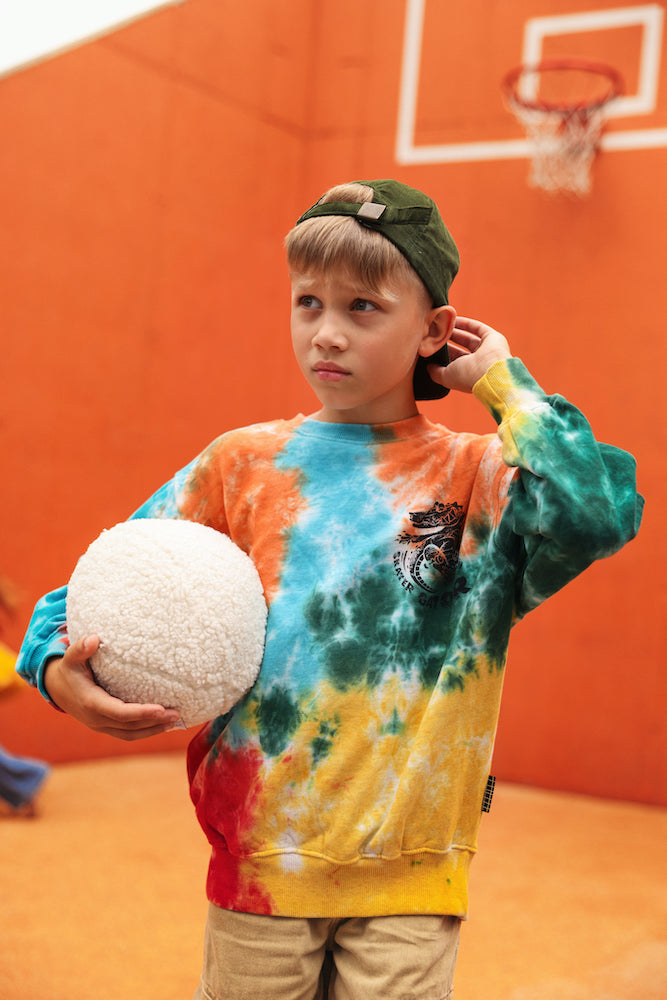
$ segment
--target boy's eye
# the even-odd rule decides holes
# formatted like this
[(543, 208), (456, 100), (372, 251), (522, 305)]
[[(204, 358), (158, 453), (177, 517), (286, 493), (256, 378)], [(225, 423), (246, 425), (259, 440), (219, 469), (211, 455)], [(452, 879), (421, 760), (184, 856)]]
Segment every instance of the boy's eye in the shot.
[(315, 296), (311, 295), (303, 295), (299, 297), (298, 304), (304, 308), (308, 309), (319, 308), (321, 307), (321, 303)]
[(362, 311), (362, 312), (375, 310), (376, 306), (368, 300), (359, 298), (354, 300), (352, 307), (352, 311)]

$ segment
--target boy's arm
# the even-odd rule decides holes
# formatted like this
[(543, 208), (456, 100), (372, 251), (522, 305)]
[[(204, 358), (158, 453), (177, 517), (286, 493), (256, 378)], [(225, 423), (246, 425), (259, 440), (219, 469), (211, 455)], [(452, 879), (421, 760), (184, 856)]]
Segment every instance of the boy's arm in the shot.
[(644, 500), (636, 493), (635, 460), (628, 453), (596, 441), (584, 414), (560, 396), (547, 396), (526, 370), (521, 361), (510, 356), (507, 342), (495, 331), (474, 320), (459, 318), (453, 338), (452, 362), (448, 368), (433, 371), (440, 382), (474, 393), (497, 420), (504, 463), (519, 470), (512, 484), (497, 542), (508, 551), (520, 538), (523, 545), (522, 576), (516, 600), (517, 614), (522, 615), (542, 602), (597, 559), (613, 554), (638, 532)]

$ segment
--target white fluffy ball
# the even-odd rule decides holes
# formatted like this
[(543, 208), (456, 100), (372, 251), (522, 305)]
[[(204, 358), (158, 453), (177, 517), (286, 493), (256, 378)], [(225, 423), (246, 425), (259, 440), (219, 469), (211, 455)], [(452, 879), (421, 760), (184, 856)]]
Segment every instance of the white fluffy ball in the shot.
[(92, 633), (100, 636), (101, 646), (90, 660), (97, 682), (110, 693), (126, 702), (158, 704), (179, 709), (186, 727), (202, 723), (228, 711), (254, 685), (263, 657), (267, 610), (259, 575), (250, 558), (223, 533), (195, 522), (163, 519), (134, 519), (102, 532), (80, 559), (69, 582), (67, 598), (67, 623), (70, 642)]

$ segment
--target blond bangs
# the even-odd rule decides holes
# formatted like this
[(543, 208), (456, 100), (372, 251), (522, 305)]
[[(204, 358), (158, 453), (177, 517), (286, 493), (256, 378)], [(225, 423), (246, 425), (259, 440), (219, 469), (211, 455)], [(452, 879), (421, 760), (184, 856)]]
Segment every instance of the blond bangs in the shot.
[[(430, 303), (430, 297), (418, 275), (396, 247), (381, 234), (359, 223), (353, 218), (345, 216), (323, 216), (306, 220), (292, 229), (285, 238), (288, 266), (292, 272), (307, 273), (311, 271), (329, 273), (338, 271), (357, 279), (371, 292), (378, 293), (392, 289), (397, 282), (408, 280), (423, 292)], [(331, 189), (321, 201), (341, 201), (366, 202), (372, 199), (373, 189), (358, 185), (346, 185)]]

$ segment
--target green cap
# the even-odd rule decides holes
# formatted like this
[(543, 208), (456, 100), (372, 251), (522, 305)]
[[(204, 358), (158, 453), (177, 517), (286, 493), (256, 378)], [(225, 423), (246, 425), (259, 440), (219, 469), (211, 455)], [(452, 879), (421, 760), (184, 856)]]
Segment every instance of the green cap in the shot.
[[(432, 298), (435, 307), (448, 304), (448, 294), (450, 286), (459, 269), (460, 259), (456, 245), (445, 225), (434, 201), (418, 190), (391, 179), (355, 182), (373, 189), (374, 195), (371, 202), (359, 203), (338, 201), (315, 204), (298, 219), (297, 225), (309, 219), (325, 216), (350, 216), (360, 224), (385, 236), (407, 260), (421, 279)], [(442, 398), (448, 390), (431, 381), (426, 367), (429, 363), (446, 364), (448, 359), (446, 347), (429, 359), (419, 358), (414, 379), (415, 397), (420, 400)]]

